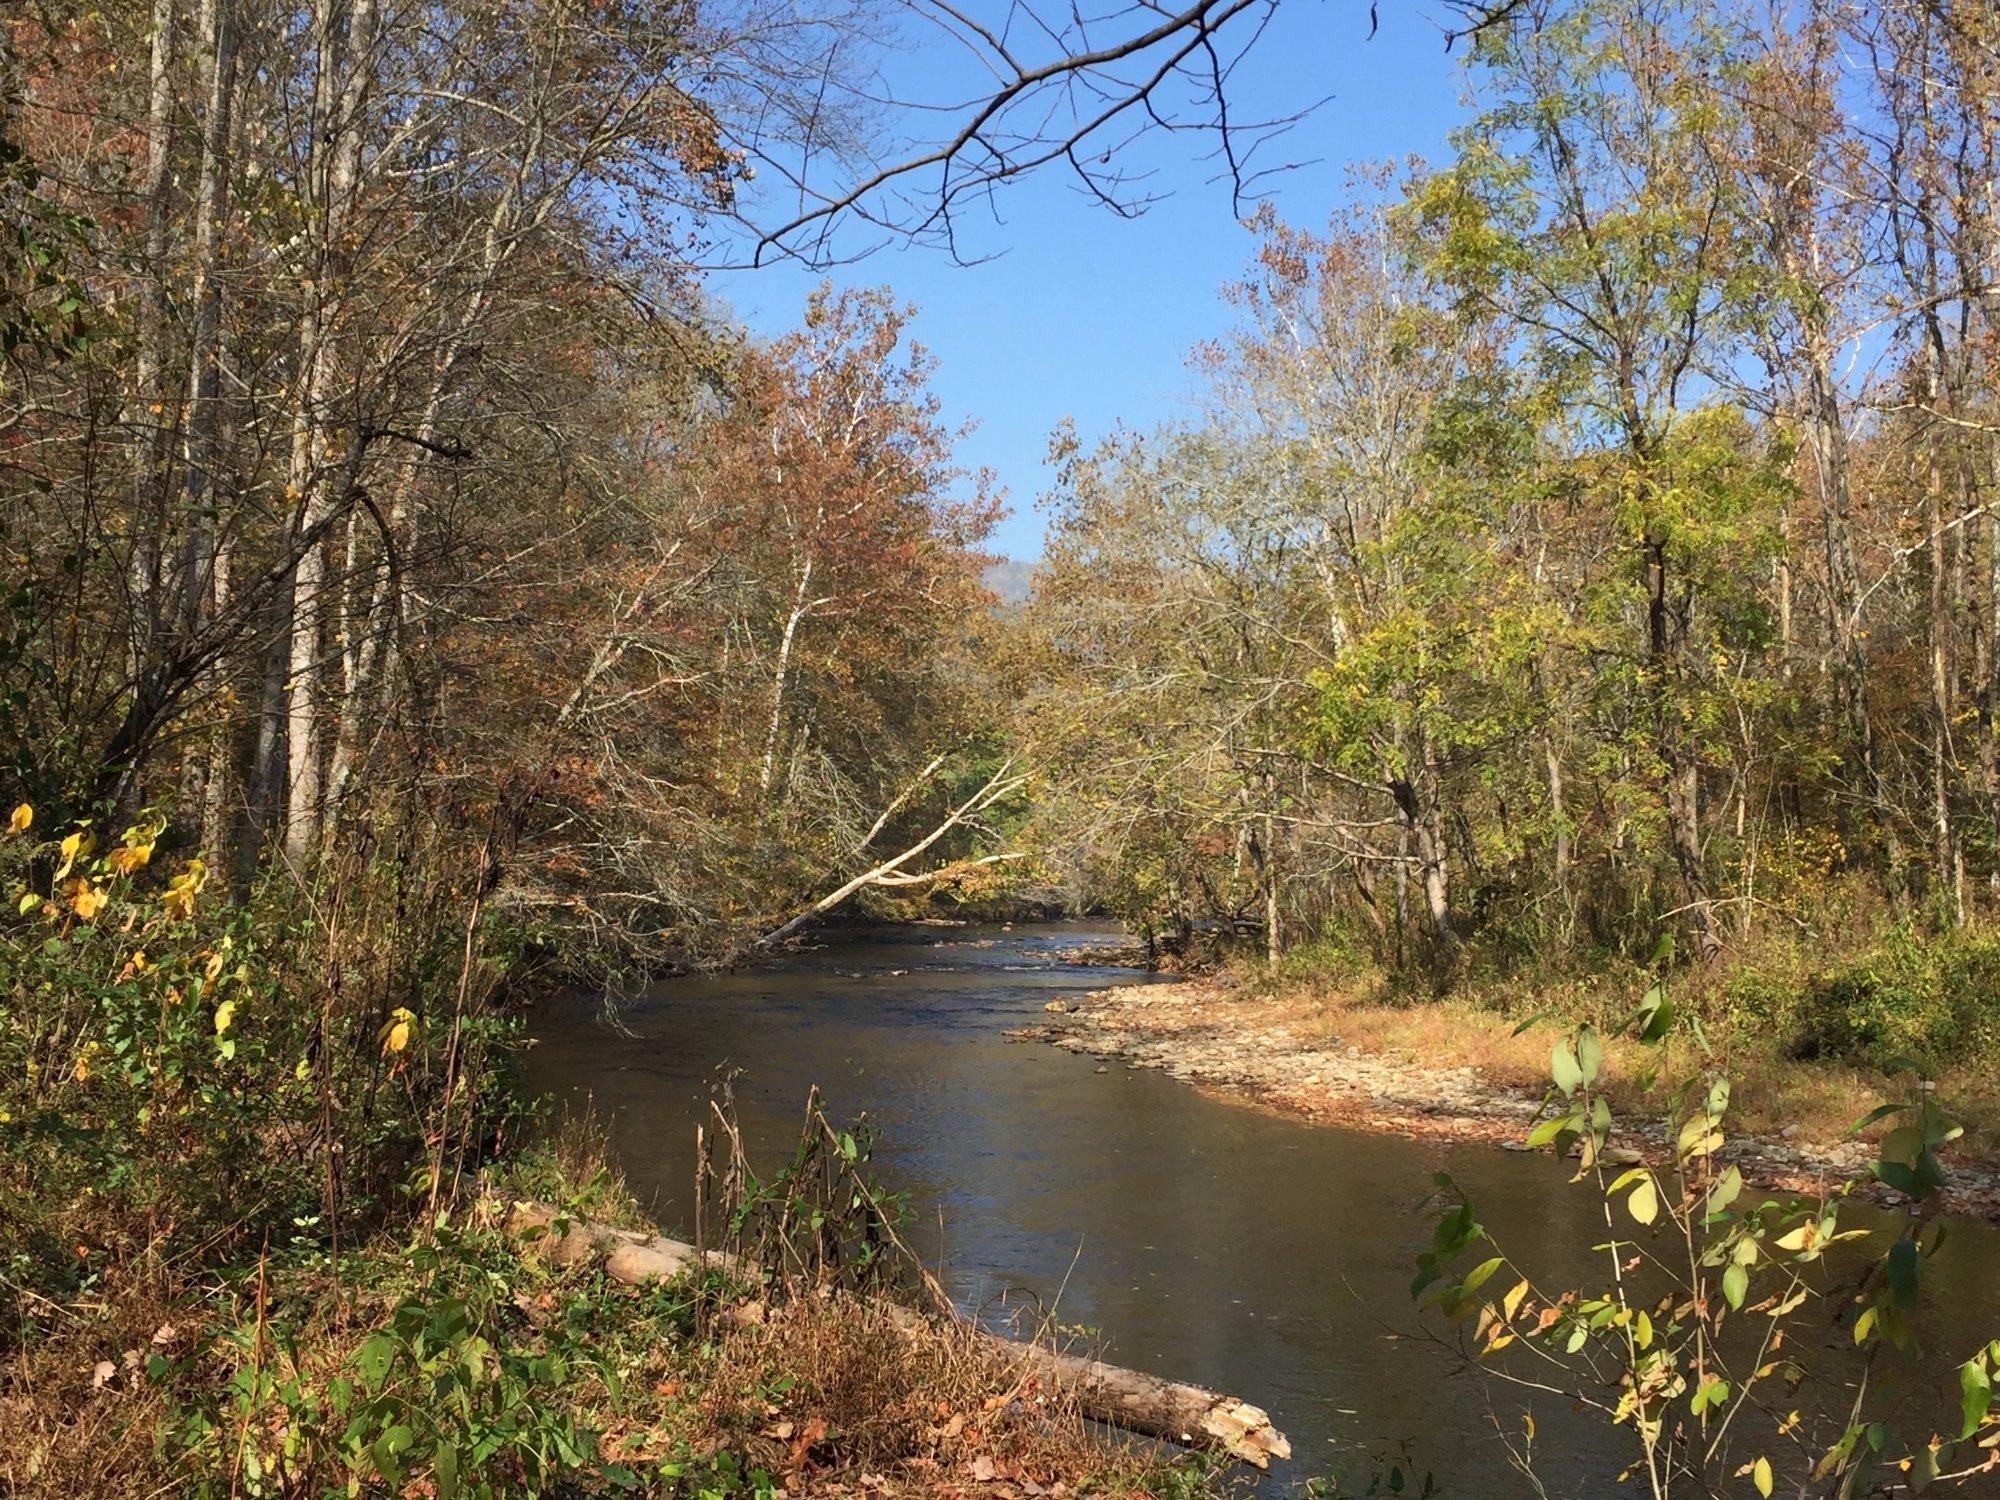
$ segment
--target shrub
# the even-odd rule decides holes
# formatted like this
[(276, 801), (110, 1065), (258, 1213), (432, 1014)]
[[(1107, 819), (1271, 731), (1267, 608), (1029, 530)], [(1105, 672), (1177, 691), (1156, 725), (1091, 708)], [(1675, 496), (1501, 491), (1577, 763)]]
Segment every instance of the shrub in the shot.
[(2000, 933), (1967, 929), (1929, 936), (1906, 922), (1859, 955), (1807, 976), (1801, 986), (1791, 1019), (1791, 1053), (1803, 1059), (1827, 1058), (1885, 1067), (1900, 1058), (1916, 1058), (1934, 1067), (1989, 1053), (2000, 1040)]
[(262, 1246), (349, 1244), (387, 1216), (392, 1191), (420, 1157), (448, 1170), (493, 1122), (486, 1075), (506, 1043), (507, 1028), (480, 1004), (492, 974), (465, 955), (464, 893), (381, 856), (307, 896), (280, 882), (243, 905), (226, 903), (202, 856), (174, 848), (165, 817), (144, 814), (114, 840), (88, 821), (40, 832), (25, 809), (0, 836), (0, 995), (0, 1269), (39, 1298), (22, 1322), (0, 1330), (0, 1353), (37, 1337), (86, 1286), (142, 1287), (167, 1298), (204, 1271), (254, 1260)]

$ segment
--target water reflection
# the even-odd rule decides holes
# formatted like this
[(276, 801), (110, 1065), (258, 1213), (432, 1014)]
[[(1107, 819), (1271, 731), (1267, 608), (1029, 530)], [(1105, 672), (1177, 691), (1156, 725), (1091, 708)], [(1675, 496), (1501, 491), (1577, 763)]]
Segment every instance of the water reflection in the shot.
[[(1057, 1305), (1063, 1322), (1096, 1328), (1118, 1362), (1226, 1390), (1267, 1407), (1294, 1442), (1294, 1472), (1273, 1486), (1406, 1442), (1453, 1496), (1510, 1497), (1536, 1493), (1509, 1465), (1494, 1424), (1518, 1436), (1521, 1400), (1499, 1392), (1493, 1408), (1411, 1311), (1407, 1284), (1430, 1227), (1410, 1211), (1444, 1169), (1473, 1192), (1492, 1235), (1549, 1284), (1596, 1283), (1603, 1269), (1588, 1248), (1604, 1236), (1600, 1206), (1547, 1158), (1305, 1125), (1211, 1098), (1161, 1075), (1004, 1039), (1006, 1029), (1039, 1021), (1049, 998), (1144, 976), (1065, 964), (1059, 951), (1105, 934), (1061, 925), (1021, 930), (906, 928), (828, 947), (775, 969), (667, 982), (617, 1006), (615, 1026), (592, 996), (556, 1001), (536, 1015), (528, 1082), (571, 1107), (588, 1102), (608, 1123), (624, 1170), (665, 1226), (686, 1225), (695, 1132), (717, 1066), (740, 1065), (739, 1108), (754, 1161), (777, 1163), (794, 1142), (806, 1090), (819, 1083), (835, 1113), (868, 1112), (879, 1128), (881, 1174), (909, 1197), (918, 1243), (967, 1306)], [(1624, 1449), (1596, 1423), (1546, 1399), (1536, 1406), (1536, 1453), (1561, 1480), (1551, 1495), (1615, 1495)], [(1932, 1294), (1982, 1327), (2000, 1329), (1994, 1234), (1965, 1225), (1941, 1260)], [(1930, 1332), (1941, 1350), (1964, 1342), (1965, 1317)], [(1918, 1384), (1938, 1419), (1936, 1365)]]

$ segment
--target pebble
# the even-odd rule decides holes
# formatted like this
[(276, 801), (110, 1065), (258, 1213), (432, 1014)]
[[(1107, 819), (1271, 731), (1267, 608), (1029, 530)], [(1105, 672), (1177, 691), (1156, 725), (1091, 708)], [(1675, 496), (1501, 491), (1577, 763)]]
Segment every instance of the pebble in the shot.
[[(1216, 1018), (1213, 987), (1197, 981), (1105, 990), (1076, 1002), (1050, 1001), (1043, 1009), (1069, 1017), (1063, 1023), (1009, 1032), (1009, 1038), (1048, 1040), (1070, 1051), (1094, 1054), (1103, 1075), (1108, 1054), (1131, 1068), (1157, 1069), (1182, 1080), (1231, 1087), (1302, 1114), (1337, 1119), (1372, 1116), (1384, 1128), (1487, 1141), (1517, 1153), (1529, 1150), (1519, 1136), (1544, 1107), (1540, 1096), (1488, 1085), (1472, 1067), (1431, 1071), (1322, 1034), (1303, 1039), (1281, 1027), (1246, 1025), (1241, 1017)], [(1873, 1152), (1866, 1143), (1792, 1144), (1799, 1127), (1789, 1123), (1769, 1138), (1733, 1138), (1718, 1158), (1742, 1166), (1748, 1176), (1781, 1186), (1810, 1187), (1810, 1180), (1837, 1180), (1865, 1173)], [(1605, 1163), (1621, 1167), (1670, 1158), (1671, 1142), (1663, 1124), (1621, 1120), (1618, 1133), (1626, 1139), (1607, 1149)], [(1960, 1167), (1953, 1172), (1954, 1208), (2000, 1218), (2000, 1174)], [(1350, 1101), (1325, 1112), (1318, 1107), (1330, 1095)]]

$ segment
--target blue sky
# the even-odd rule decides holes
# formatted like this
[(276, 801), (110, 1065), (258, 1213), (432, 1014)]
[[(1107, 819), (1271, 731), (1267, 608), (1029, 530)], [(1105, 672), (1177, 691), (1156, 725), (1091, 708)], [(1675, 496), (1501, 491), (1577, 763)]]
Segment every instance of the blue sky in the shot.
[[(1050, 170), (1008, 186), (998, 199), (999, 222), (985, 221), (970, 235), (970, 251), (994, 258), (963, 267), (935, 247), (887, 248), (830, 273), (835, 285), (888, 286), (919, 309), (913, 331), (941, 362), (935, 382), (948, 419), (974, 418), (980, 426), (958, 449), (962, 464), (995, 470), (1014, 508), (996, 534), (993, 550), (1027, 560), (1039, 554), (1043, 523), (1033, 504), (1046, 484), (1044, 459), (1049, 432), (1067, 415), (1087, 438), (1119, 424), (1143, 428), (1178, 414), (1192, 385), (1184, 363), (1188, 349), (1229, 325), (1218, 288), (1242, 273), (1253, 239), (1236, 221), (1226, 185), (1214, 182), (1207, 137), (1146, 142), (1142, 163), (1157, 170), (1148, 187), (1167, 196), (1135, 220), (1124, 220), (1086, 198), (1060, 171)], [(1238, 76), (1230, 104), (1238, 116), (1286, 114), (1320, 97), (1327, 102), (1268, 151), (1266, 161), (1310, 162), (1265, 184), (1281, 215), (1298, 224), (1320, 224), (1344, 193), (1350, 164), (1442, 152), (1447, 132), (1462, 119), (1462, 73), (1442, 42), (1443, 10), (1384, 0), (1373, 39), (1366, 5), (1353, 0), (1288, 0)], [(777, 333), (795, 321), (806, 294), (824, 274), (780, 264), (716, 275), (710, 286), (755, 332)], [(932, 61), (919, 51), (900, 60), (903, 67), (922, 69)]]

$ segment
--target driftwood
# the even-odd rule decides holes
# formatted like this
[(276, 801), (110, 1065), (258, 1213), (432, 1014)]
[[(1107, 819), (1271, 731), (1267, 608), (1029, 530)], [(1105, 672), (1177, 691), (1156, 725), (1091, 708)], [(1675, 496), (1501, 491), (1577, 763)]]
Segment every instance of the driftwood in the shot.
[[(1273, 1458), (1289, 1458), (1291, 1445), (1262, 1409), (1241, 1400), (1196, 1386), (1173, 1382), (1085, 1357), (972, 1329), (972, 1336), (992, 1346), (994, 1354), (1024, 1365), (1074, 1393), (1084, 1416), (1140, 1435), (1222, 1452), (1263, 1470)], [(601, 1258), (605, 1274), (626, 1285), (661, 1280), (710, 1264), (743, 1275), (746, 1269), (721, 1252), (703, 1252), (689, 1243), (567, 1217), (548, 1204), (515, 1201), (508, 1206), (505, 1228), (518, 1237), (535, 1237), (537, 1251), (554, 1264), (571, 1264)], [(915, 1333), (931, 1326), (921, 1313), (886, 1301), (881, 1304), (892, 1322)]]

